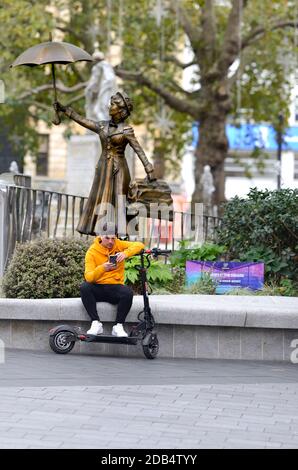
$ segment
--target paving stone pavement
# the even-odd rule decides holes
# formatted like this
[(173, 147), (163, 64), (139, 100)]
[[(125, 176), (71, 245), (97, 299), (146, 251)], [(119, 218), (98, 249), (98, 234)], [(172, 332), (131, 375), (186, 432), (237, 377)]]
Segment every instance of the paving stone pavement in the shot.
[(115, 449), (150, 449), (269, 448), (273, 449), (298, 448), (298, 365), (268, 362), (177, 359), (156, 359), (150, 362), (144, 358), (100, 357), (83, 354), (62, 356), (47, 352), (7, 350), (4, 364), (0, 364), (0, 448)]

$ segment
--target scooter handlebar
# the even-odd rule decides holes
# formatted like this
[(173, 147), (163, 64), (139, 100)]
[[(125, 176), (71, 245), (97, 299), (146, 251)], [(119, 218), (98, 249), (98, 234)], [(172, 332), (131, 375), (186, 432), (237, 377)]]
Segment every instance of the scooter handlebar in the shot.
[(172, 250), (169, 250), (165, 249), (165, 250), (157, 248), (154, 248), (145, 250), (144, 251), (145, 254), (150, 254), (154, 256), (155, 257), (164, 255), (168, 255), (172, 253)]

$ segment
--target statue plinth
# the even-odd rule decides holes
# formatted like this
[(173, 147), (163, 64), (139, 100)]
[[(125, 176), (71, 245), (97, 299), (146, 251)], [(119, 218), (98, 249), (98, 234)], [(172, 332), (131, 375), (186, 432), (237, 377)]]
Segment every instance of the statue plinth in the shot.
[(75, 195), (88, 196), (94, 175), (95, 167), (101, 152), (101, 145), (100, 140), (97, 135), (93, 133), (94, 134), (76, 135), (71, 136), (68, 146), (67, 155), (67, 193)]

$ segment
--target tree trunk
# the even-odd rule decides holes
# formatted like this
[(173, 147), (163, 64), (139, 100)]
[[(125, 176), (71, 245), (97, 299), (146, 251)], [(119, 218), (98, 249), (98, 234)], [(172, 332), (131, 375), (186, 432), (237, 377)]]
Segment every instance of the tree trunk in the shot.
[(212, 204), (218, 206), (225, 201), (225, 186), (224, 163), (228, 150), (228, 142), (226, 134), (226, 113), (217, 107), (215, 112), (210, 112), (199, 119), (199, 140), (195, 152), (195, 189), (192, 198), (192, 203), (203, 202), (202, 193), (202, 187), (200, 181), (203, 171), (205, 165), (209, 164), (214, 181), (215, 190), (212, 197)]
[(157, 179), (164, 179), (165, 173), (165, 160), (164, 153), (161, 147), (159, 146), (157, 141), (155, 141), (153, 155), (154, 173)]

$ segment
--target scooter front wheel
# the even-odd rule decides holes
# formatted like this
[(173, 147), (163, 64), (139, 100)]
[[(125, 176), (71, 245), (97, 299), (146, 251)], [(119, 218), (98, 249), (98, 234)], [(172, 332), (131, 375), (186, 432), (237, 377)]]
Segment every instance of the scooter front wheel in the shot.
[(147, 359), (153, 359), (157, 356), (159, 349), (159, 342), (156, 334), (152, 333), (148, 333), (145, 337), (142, 345), (144, 354)]
[(66, 354), (72, 350), (74, 346), (75, 342), (76, 341), (69, 340), (70, 331), (59, 331), (59, 332), (49, 337), (49, 343), (52, 350), (56, 353), (61, 354)]

